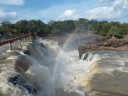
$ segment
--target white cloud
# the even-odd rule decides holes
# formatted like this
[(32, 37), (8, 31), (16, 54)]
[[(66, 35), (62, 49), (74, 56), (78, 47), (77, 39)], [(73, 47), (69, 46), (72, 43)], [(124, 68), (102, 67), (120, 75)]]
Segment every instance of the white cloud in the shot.
[(0, 10), (0, 22), (5, 20), (10, 21), (18, 19), (17, 18), (17, 13), (15, 12), (6, 12), (2, 10)]
[(120, 10), (125, 11), (123, 10), (128, 11), (128, 0), (118, 0), (116, 1), (115, 1), (112, 7), (116, 10)]
[(23, 0), (0, 0), (0, 4), (4, 4), (17, 5), (23, 5), (25, 1)]
[(70, 20), (68, 19), (74, 20), (79, 18), (80, 16), (77, 14), (75, 9), (69, 9), (67, 10), (66, 10), (62, 13), (63, 14), (56, 19), (61, 20)]
[(115, 0), (98, 0), (101, 2), (110, 2)]
[(8, 12), (8, 15), (15, 17), (17, 16), (16, 12)]
[[(71, 19), (74, 20), (81, 18), (93, 19), (104, 20), (116, 20), (121, 21), (119, 20), (123, 21), (124, 20), (120, 17), (122, 17), (128, 14), (128, 9), (127, 11), (128, 4), (127, 6), (128, 0), (93, 0), (95, 1), (91, 0), (89, 1), (84, 0), (83, 2), (75, 4), (65, 3), (57, 5), (53, 5), (48, 8), (42, 10), (42, 9), (37, 11), (36, 14), (38, 15), (35, 15), (35, 12), (31, 11), (26, 13), (25, 15), (27, 14), (29, 15), (25, 17), (31, 18), (29, 17), (36, 18), (40, 18), (44, 21), (48, 21), (47, 22), (51, 20), (67, 20)], [(25, 13), (23, 12), (22, 12), (23, 14)], [(29, 12), (31, 14), (28, 14)], [(97, 2), (98, 1), (100, 2)]]
[[(46, 19), (48, 20), (46, 21), (53, 20), (67, 20), (71, 19), (74, 20), (79, 18), (80, 17), (84, 16), (85, 15), (84, 12), (86, 9), (86, 7), (80, 8), (83, 6), (87, 6), (88, 5), (86, 1), (82, 2), (76, 4), (72, 4), (66, 3), (67, 4), (54, 5), (48, 8), (48, 9), (41, 10), (37, 13), (40, 15), (37, 15), (43, 18), (48, 18)], [(45, 19), (43, 19), (45, 20), (47, 20)]]
[(116, 11), (112, 8), (114, 7), (100, 7), (96, 8), (87, 12), (86, 13), (86, 18), (91, 19), (96, 19), (105, 18), (103, 19), (115, 18), (119, 17), (121, 15), (121, 11)]
[(70, 17), (74, 15), (76, 11), (75, 9), (67, 9), (69, 10), (64, 10), (66, 11), (62, 14), (66, 17)]
[[(119, 18), (128, 14), (128, 0), (110, 0), (114, 2), (113, 3), (112, 6), (108, 7), (104, 6), (102, 7), (98, 7), (88, 11), (87, 13), (86, 11), (86, 16), (85, 17), (89, 19), (108, 19)], [(106, 0), (99, 0), (102, 1), (108, 1)]]

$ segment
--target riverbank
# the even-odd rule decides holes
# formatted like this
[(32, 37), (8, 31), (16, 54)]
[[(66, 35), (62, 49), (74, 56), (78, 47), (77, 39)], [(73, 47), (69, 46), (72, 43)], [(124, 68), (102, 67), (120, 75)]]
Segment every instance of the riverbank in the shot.
[[(0, 96), (10, 96), (10, 94), (13, 96), (45, 96), (43, 95), (52, 96), (87, 96), (85, 95), (92, 96), (127, 96), (128, 94), (127, 90), (128, 86), (127, 82), (128, 78), (128, 67), (128, 52), (115, 52), (113, 51), (109, 52), (105, 51), (93, 53), (88, 53), (84, 59), (79, 59), (77, 50), (73, 51), (74, 50), (66, 52), (58, 46), (57, 42), (55, 42), (51, 40), (43, 40), (45, 41), (41, 41), (34, 43), (30, 42), (21, 47), (16, 46), (15, 50), (5, 52), (0, 59), (0, 92)], [(87, 40), (91, 40), (93, 39), (89, 39)]]
[(79, 55), (80, 59), (82, 55), (83, 54), (87, 52), (94, 51), (100, 51), (104, 50), (113, 51), (127, 51), (128, 49), (128, 39), (124, 39), (110, 38), (101, 37), (97, 37), (96, 42), (92, 44), (90, 44), (79, 46), (78, 51), (79, 51)]

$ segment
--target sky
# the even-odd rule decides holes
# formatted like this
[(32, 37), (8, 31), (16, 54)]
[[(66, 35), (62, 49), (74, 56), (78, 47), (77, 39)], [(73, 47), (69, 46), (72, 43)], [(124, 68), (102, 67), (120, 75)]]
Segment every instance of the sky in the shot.
[(34, 19), (37, 20), (41, 20), (46, 23), (52, 20), (76, 20), (80, 18), (85, 18), (91, 20), (91, 19), (95, 19), (100, 21), (104, 20), (109, 21), (115, 21), (124, 22), (128, 23), (128, 0), (0, 0), (0, 22), (7, 20), (13, 22), (26, 19), (26, 20), (30, 20)]

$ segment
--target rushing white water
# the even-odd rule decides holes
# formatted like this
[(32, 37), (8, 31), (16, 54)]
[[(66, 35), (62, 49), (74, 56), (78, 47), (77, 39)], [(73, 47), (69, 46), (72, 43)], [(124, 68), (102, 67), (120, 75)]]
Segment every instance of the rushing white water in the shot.
[(87, 62), (90, 62), (89, 59), (87, 61), (83, 60), (79, 60), (78, 51), (76, 50), (68, 52), (64, 52), (58, 45), (58, 44), (52, 41), (43, 41), (43, 43), (46, 49), (41, 49), (43, 48), (40, 44), (40, 43), (36, 45), (30, 47), (31, 44), (29, 42), (28, 46), (29, 46), (28, 48), (32, 54), (32, 58), (31, 59), (33, 64), (30, 67), (27, 71), (26, 74), (30, 76), (28, 77), (32, 79), (36, 82), (36, 86), (38, 86), (39, 93), (37, 94), (40, 96), (85, 96), (85, 89), (83, 92), (82, 87), (80, 84), (80, 78), (85, 77), (87, 73), (87, 66), (89, 63)]
[[(127, 85), (128, 73), (128, 58), (127, 51), (125, 52), (103, 51), (88, 53), (83, 54), (82, 59), (79, 59), (79, 55), (77, 50), (65, 51), (66, 50), (59, 47), (57, 42), (49, 40), (50, 41), (46, 40), (41, 41), (41, 40), (35, 43), (29, 42), (25, 47), (24, 45), (23, 50), (28, 50), (28, 53), (24, 54), (23, 52), (17, 53), (17, 51), (11, 51), (13, 52), (8, 54), (12, 55), (5, 60), (6, 65), (5, 66), (2, 62), (1, 68), (0, 79), (1, 77), (0, 84), (0, 95), (4, 94), (4, 96), (9, 96), (8, 94), (12, 94), (10, 96), (108, 96), (108, 93), (116, 94), (120, 94), (118, 95), (113, 95), (109, 94), (109, 96), (121, 96), (125, 95), (127, 96), (127, 91), (128, 83)], [(14, 69), (12, 65), (13, 65), (14, 61), (18, 61), (19, 66)], [(10, 77), (15, 77), (15, 79), (10, 79)], [(17, 56), (19, 53), (22, 56)], [(17, 55), (13, 55), (14, 53), (17, 54)], [(14, 70), (16, 69), (17, 71)]]

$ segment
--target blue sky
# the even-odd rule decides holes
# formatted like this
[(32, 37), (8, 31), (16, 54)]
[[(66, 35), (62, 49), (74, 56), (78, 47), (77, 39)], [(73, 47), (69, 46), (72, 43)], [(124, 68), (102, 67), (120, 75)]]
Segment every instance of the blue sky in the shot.
[(128, 22), (128, 0), (0, 0), (0, 22), (6, 20), (8, 20), (12, 22), (15, 22), (22, 19), (26, 19), (29, 20), (34, 19), (38, 20), (39, 19), (43, 21), (44, 22), (48, 22), (51, 20), (67, 20), (69, 19), (76, 20), (80, 18), (94, 19), (99, 20), (117, 21), (124, 22)]

